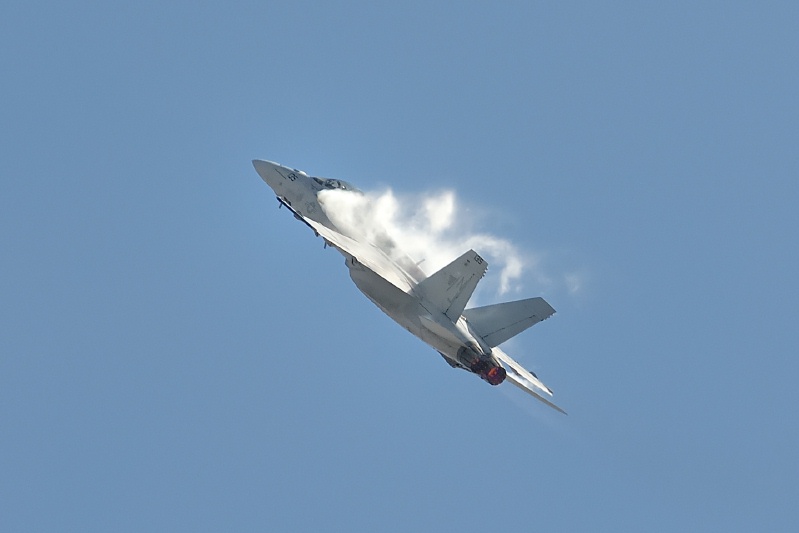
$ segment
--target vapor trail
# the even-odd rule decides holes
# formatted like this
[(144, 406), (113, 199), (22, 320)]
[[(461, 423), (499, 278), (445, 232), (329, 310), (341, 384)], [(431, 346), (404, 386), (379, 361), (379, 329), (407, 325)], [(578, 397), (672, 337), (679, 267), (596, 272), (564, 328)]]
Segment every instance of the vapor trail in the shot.
[[(540, 283), (544, 276), (537, 271), (538, 261), (534, 255), (522, 252), (510, 241), (476, 229), (474, 217), (468, 216), (468, 211), (459, 206), (456, 193), (451, 190), (423, 194), (398, 196), (390, 188), (382, 192), (361, 194), (340, 190), (324, 190), (319, 193), (319, 201), (330, 220), (345, 233), (361, 236), (390, 255), (397, 249), (411, 257), (429, 276), (471, 248), (487, 259), (491, 270), (480, 286), (499, 295), (518, 291), (523, 274), (532, 274)], [(492, 274), (498, 270), (500, 275)]]

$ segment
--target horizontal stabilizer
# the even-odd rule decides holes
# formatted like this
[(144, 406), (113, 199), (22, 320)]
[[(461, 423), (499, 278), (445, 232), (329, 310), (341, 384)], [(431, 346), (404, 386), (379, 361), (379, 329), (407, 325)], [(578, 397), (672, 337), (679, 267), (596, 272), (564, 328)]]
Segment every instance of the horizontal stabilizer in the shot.
[(493, 348), (492, 353), (503, 365), (507, 371), (507, 379), (512, 383), (545, 404), (564, 414), (568, 414), (565, 411), (550, 401), (540, 393), (552, 396), (552, 391), (544, 383), (540, 381), (536, 375), (526, 369), (499, 348)]
[(477, 334), (479, 334), (490, 347), (495, 347), (537, 323), (551, 316), (555, 311), (542, 297), (528, 299), (485, 306), (465, 310), (463, 314)]
[(550, 407), (565, 415), (567, 415), (566, 411), (537, 393), (531, 389), (519, 378), (513, 374), (509, 373), (507, 376), (508, 381)]
[(455, 322), (459, 319), (468, 301), (487, 268), (487, 264), (474, 250), (470, 250), (451, 263), (420, 282), (417, 288), (423, 299), (431, 303), (437, 310), (441, 311), (451, 320)]

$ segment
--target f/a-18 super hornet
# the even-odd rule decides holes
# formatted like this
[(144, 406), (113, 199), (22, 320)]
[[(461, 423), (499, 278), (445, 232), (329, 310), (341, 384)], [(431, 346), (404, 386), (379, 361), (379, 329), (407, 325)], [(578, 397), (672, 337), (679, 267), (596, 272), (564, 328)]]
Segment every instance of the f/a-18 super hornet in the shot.
[(506, 354), (499, 345), (535, 324), (550, 317), (556, 311), (541, 297), (466, 309), (467, 302), (487, 269), (487, 262), (474, 250), (470, 250), (428, 277), (414, 261), (400, 250), (388, 239), (372, 242), (348, 228), (336, 227), (325, 210), (324, 191), (341, 191), (353, 194), (363, 194), (356, 188), (342, 180), (312, 177), (302, 171), (264, 160), (253, 160), (254, 169), (274, 191), (281, 207), (285, 206), (294, 216), (343, 255), (351, 278), (360, 291), (396, 322), (439, 352), (450, 366), (474, 373), (491, 385), (498, 385), (507, 380), (558, 411), (566, 413), (548, 399), (553, 393), (537, 377)]

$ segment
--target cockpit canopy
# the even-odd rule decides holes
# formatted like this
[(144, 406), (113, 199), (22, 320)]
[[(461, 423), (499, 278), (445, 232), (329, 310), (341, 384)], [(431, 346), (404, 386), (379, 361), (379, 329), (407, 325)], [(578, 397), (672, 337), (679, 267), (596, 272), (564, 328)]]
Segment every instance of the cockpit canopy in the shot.
[(327, 179), (323, 178), (313, 177), (312, 179), (318, 184), (322, 187), (326, 189), (337, 189), (355, 192), (363, 194), (361, 191), (349, 183), (345, 181), (336, 179)]

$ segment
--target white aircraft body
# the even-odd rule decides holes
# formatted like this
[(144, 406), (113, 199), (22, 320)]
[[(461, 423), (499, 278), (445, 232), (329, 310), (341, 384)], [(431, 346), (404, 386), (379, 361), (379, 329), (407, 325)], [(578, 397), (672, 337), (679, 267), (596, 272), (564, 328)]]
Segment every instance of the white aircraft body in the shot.
[(329, 245), (341, 253), (354, 283), (369, 299), (396, 322), (439, 352), (452, 367), (464, 369), (476, 374), (492, 385), (498, 385), (506, 379), (551, 407), (565, 414), (563, 410), (546, 398), (553, 394), (537, 377), (506, 354), (499, 345), (533, 325), (551, 316), (556, 311), (541, 297), (465, 309), (467, 302), (487, 269), (487, 262), (472, 249), (428, 277), (412, 259), (400, 251), (390, 242), (366, 242), (357, 235), (346, 234), (329, 220), (318, 192), (337, 189), (357, 194), (363, 194), (345, 181), (312, 177), (302, 171), (264, 160), (253, 160), (253, 164), (260, 177), (274, 190), (281, 207), (285, 206)]

